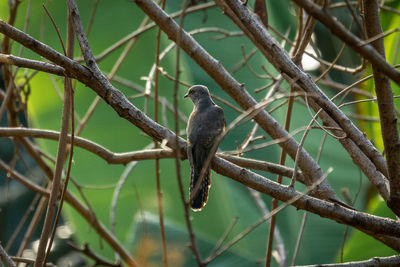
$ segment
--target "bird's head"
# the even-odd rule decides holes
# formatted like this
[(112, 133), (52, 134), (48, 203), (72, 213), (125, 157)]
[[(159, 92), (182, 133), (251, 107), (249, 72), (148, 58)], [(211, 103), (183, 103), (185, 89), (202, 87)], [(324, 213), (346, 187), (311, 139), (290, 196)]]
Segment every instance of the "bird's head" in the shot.
[(194, 104), (196, 104), (202, 99), (210, 99), (210, 95), (209, 91), (207, 87), (202, 85), (195, 85), (191, 87), (190, 87), (187, 93), (184, 97), (190, 97), (190, 98)]

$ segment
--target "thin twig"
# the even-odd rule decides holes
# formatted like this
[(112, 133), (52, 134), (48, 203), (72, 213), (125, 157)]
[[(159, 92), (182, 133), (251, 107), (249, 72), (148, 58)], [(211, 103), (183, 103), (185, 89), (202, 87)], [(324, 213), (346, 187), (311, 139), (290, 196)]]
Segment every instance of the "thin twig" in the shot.
[(304, 230), (308, 215), (308, 212), (304, 211), (301, 223), (299, 230), (298, 239), (297, 237), (295, 248), (293, 254), (292, 260), (290, 266), (294, 266), (296, 261), (297, 255), (300, 248), (301, 237), (302, 237)]
[[(180, 162), (181, 154), (180, 150), (175, 149), (175, 162), (180, 193), (183, 206), (184, 210), (186, 225), (187, 225), (190, 244), (189, 246), (192, 251), (196, 261), (199, 267), (205, 266), (202, 259), (198, 249), (193, 228), (189, 213), (189, 206), (190, 200), (186, 201), (183, 184), (182, 182)], [(179, 84), (178, 84), (180, 72), (180, 53), (181, 51), (180, 46), (183, 36), (183, 28), (186, 11), (189, 3), (185, 0), (183, 4), (179, 27), (177, 34), (178, 34), (176, 41), (177, 46), (176, 57), (176, 66), (173, 98), (174, 98), (175, 119), (174, 121), (175, 131), (177, 134), (179, 131), (178, 108), (178, 92)], [(178, 143), (178, 133), (175, 137), (175, 143)]]
[(208, 257), (206, 258), (212, 258), (216, 256), (214, 255), (221, 247), (223, 243), (227, 238), (228, 236), (232, 231), (234, 227), (238, 221), (239, 217), (237, 216), (236, 216), (231, 223), (225, 230), (225, 231), (217, 242), (214, 246), (212, 250), (210, 252)]
[[(70, 78), (65, 78), (64, 83), (64, 105), (67, 104), (66, 108), (67, 110), (67, 116), (70, 115), (71, 123), (71, 142), (70, 146), (67, 146), (67, 142), (68, 141), (64, 140), (65, 144), (65, 152), (67, 156), (69, 149), (69, 154), (67, 170), (65, 179), (61, 193), (60, 201), (56, 216), (54, 221), (54, 225), (52, 231), (48, 246), (44, 262), (46, 262), (51, 250), (57, 228), (61, 214), (66, 193), (70, 178), (70, 174), (72, 165), (72, 161), (74, 149), (74, 137), (75, 139), (74, 130), (74, 99), (72, 81)], [(67, 47), (66, 56), (72, 59), (73, 58), (74, 44), (74, 35), (72, 26), (72, 22), (69, 14), (67, 17)], [(69, 138), (66, 135), (65, 139)]]
[[(164, 218), (162, 198), (163, 194), (162, 195), (160, 176), (160, 163), (158, 159), (155, 159), (155, 170), (156, 184), (157, 198), (159, 219), (161, 239), (162, 241), (163, 257), (163, 261), (164, 267), (168, 267), (168, 260), (167, 245), (165, 233)], [(159, 72), (161, 37), (161, 29), (158, 29), (157, 33), (156, 44), (156, 56), (154, 67), (155, 72), (154, 83), (155, 81), (154, 90), (154, 121), (158, 124), (159, 102)], [(147, 92), (150, 91), (146, 89), (145, 94), (145, 108), (147, 107), (148, 95), (151, 95)], [(161, 0), (161, 8), (165, 9), (166, 0)], [(177, 112), (177, 107), (175, 107), (175, 120), (179, 123)], [(154, 149), (158, 148), (158, 142), (154, 139)], [(179, 68), (179, 55), (177, 55), (177, 68)], [(150, 78), (145, 85), (151, 85)], [(184, 13), (181, 18), (183, 21)], [(177, 77), (180, 74), (176, 73)]]
[[(57, 203), (61, 187), (61, 182), (64, 160), (65, 160), (67, 145), (67, 138), (69, 126), (70, 112), (71, 112), (72, 86), (70, 78), (66, 78), (65, 80), (64, 99), (60, 135), (57, 152), (57, 156), (52, 183), (52, 187), (47, 209), (45, 220), (41, 235), (36, 259), (34, 267), (41, 267), (45, 265), (48, 253), (51, 247), (52, 239), (48, 240), (51, 235), (51, 231), (55, 213), (56, 213)], [(65, 54), (68, 55), (65, 49), (57, 27), (54, 25), (59, 36)], [(54, 228), (57, 226), (54, 223)], [(48, 13), (49, 17), (51, 18), (50, 14)]]
[(400, 72), (395, 69), (394, 67), (387, 63), (385, 59), (370, 45), (359, 46), (362, 42), (360, 39), (350, 32), (341, 24), (322, 8), (313, 3), (309, 0), (292, 0), (297, 4), (305, 9), (307, 13), (314, 17), (328, 28), (332, 33), (338, 37), (366, 59), (370, 61), (374, 65), (380, 69), (382, 73), (386, 74), (388, 77), (398, 84), (400, 84)]
[[(125, 183), (129, 175), (136, 166), (138, 162), (139, 161), (131, 161), (125, 168), (116, 186), (115, 187), (112, 198), (110, 210), (110, 225), (111, 231), (115, 236), (116, 234), (116, 210), (119, 196), (123, 186)], [(119, 255), (115, 252), (115, 257), (118, 262), (120, 259)]]
[[(101, 73), (95, 61), (83, 29), (78, 10), (76, 4), (74, 0), (68, 0), (67, 2), (72, 21), (73, 23), (73, 27), (83, 54), (87, 65), (91, 70), (95, 78), (103, 81), (104, 82), (108, 83), (107, 79)], [(126, 262), (132, 266), (137, 266), (136, 261), (129, 254), (125, 254), (124, 250), (119, 251), (124, 253), (121, 256)]]
[[(301, 70), (297, 66), (280, 46), (276, 42), (264, 28), (262, 24), (250, 13), (248, 9), (243, 7), (237, 0), (229, 0), (229, 10), (234, 9), (236, 13), (226, 11), (226, 14), (237, 24), (256, 45), (265, 56), (277, 69), (281, 71), (284, 78), (291, 82), (296, 82), (301, 89), (313, 95), (313, 100), (320, 106), (329, 111), (329, 115), (335, 122), (341, 126), (351, 140), (355, 142), (363, 152), (368, 157), (373, 161), (377, 169), (387, 175), (386, 164), (385, 160), (381, 154), (352, 122), (346, 117), (344, 113), (339, 110), (335, 104), (331, 102), (328, 98), (313, 82), (308, 75)], [(225, 6), (218, 0), (217, 2), (225, 10)], [(291, 151), (287, 149), (292, 158), (295, 158)], [(304, 173), (308, 170), (300, 166)], [(305, 154), (302, 158), (308, 157)], [(244, 18), (240, 20), (237, 17)]]
[(92, 11), (90, 17), (89, 22), (88, 24), (85, 32), (86, 36), (89, 36), (89, 34), (91, 30), (92, 24), (93, 26), (94, 19), (97, 9), (99, 2), (99, 0), (95, 0), (93, 4)]
[(39, 203), (36, 207), (35, 212), (26, 231), (23, 239), (19, 247), (18, 251), (16, 255), (18, 256), (22, 256), (24, 251), (30, 242), (36, 228), (42, 218), (43, 213), (45, 210), (47, 202), (48, 199), (44, 196), (43, 197), (42, 195)]
[(100, 265), (101, 266), (117, 267), (121, 267), (122, 266), (120, 262), (112, 263), (98, 255), (93, 251), (92, 251), (87, 243), (86, 244), (85, 243), (83, 248), (80, 248), (71, 242), (68, 242), (68, 245), (73, 249), (76, 251), (80, 252), (91, 259), (95, 261), (94, 266)]
[(20, 232), (22, 228), (26, 222), (28, 218), (35, 209), (40, 199), (40, 195), (35, 195), (35, 196), (32, 201), (28, 208), (26, 210), (23, 216), (13, 232), (11, 236), (7, 242), (5, 248), (5, 250), (9, 250), (16, 238)]
[[(103, 59), (111, 53), (119, 48), (131, 40), (152, 29), (156, 27), (156, 23), (151, 23), (144, 26), (146, 27), (140, 28), (129, 34), (109, 47), (107, 48), (97, 56), (95, 57), (97, 62), (98, 62)], [(202, 4), (190, 7), (186, 10), (186, 14), (188, 14), (215, 7), (215, 3), (211, 2)], [(182, 10), (181, 10), (169, 15), (172, 19), (176, 18), (182, 15)], [(81, 59), (76, 60), (81, 62)]]

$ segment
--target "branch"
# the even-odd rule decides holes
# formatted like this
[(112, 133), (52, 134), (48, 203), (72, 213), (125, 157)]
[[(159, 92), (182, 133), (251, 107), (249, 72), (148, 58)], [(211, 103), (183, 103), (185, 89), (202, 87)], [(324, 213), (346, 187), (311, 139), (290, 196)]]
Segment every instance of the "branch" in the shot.
[[(136, 30), (119, 40), (109, 47), (107, 48), (97, 56), (96, 57), (96, 61), (98, 62), (103, 59), (108, 55), (133, 39), (138, 37), (142, 34), (156, 27), (156, 25), (154, 22), (148, 24), (143, 27)], [(207, 10), (207, 9), (215, 7), (215, 3), (211, 2), (208, 3), (200, 4), (193, 6), (192, 6), (185, 10), (185, 14), (188, 14), (196, 12), (202, 10)], [(176, 18), (182, 15), (182, 10), (180, 10), (172, 14), (171, 13), (171, 18)], [(82, 59), (77, 59), (78, 62), (82, 61)]]
[(332, 264), (323, 264), (309, 265), (295, 266), (298, 267), (355, 267), (376, 266), (399, 266), (400, 262), (400, 258), (399, 254), (394, 256), (384, 257), (376, 257), (363, 261), (356, 261), (344, 263)]
[(11, 55), (3, 54), (0, 53), (0, 62), (3, 63), (10, 65), (15, 65), (21, 67), (33, 69), (53, 74), (60, 76), (65, 76), (64, 68), (58, 66), (50, 63), (34, 60), (19, 57)]
[[(387, 160), (387, 168), (389, 173), (390, 191), (390, 198), (387, 202), (388, 206), (398, 215), (400, 215), (400, 142), (398, 132), (397, 119), (396, 112), (393, 100), (393, 94), (390, 80), (381, 69), (379, 65), (372, 61), (372, 67), (374, 76), (375, 88), (378, 104), (379, 116), (381, 124), (381, 130), (383, 139), (384, 149)], [(364, 0), (363, 5), (365, 17), (365, 22), (367, 37), (370, 38), (382, 34), (382, 30), (380, 22), (379, 11), (379, 7), (376, 0)], [(384, 40), (380, 38), (372, 43), (372, 45), (381, 56), (385, 58)]]
[(39, 186), (32, 182), (31, 181), (30, 179), (26, 179), (21, 175), (20, 175), (17, 173), (5, 163), (0, 159), (0, 169), (4, 171), (4, 173), (9, 174), (14, 178), (20, 183), (30, 190), (34, 192), (38, 193), (46, 197), (49, 197), (50, 193), (50, 192), (40, 186)]
[(93, 265), (94, 266), (100, 265), (101, 266), (117, 267), (121, 267), (122, 266), (120, 262), (114, 263), (110, 262), (98, 255), (90, 249), (89, 245), (86, 242), (83, 247), (82, 249), (71, 242), (68, 242), (68, 245), (78, 252), (79, 252), (83, 254), (91, 259), (95, 262)]
[[(330, 126), (337, 127), (336, 123), (345, 131), (349, 138), (341, 139), (347, 151), (357, 151), (357, 155), (349, 153), (361, 169), (365, 169), (363, 161), (359, 160), (363, 156), (373, 162), (378, 170), (383, 174), (387, 176), (386, 161), (379, 152), (363, 134), (339, 108), (321, 91), (308, 75), (298, 68), (287, 54), (266, 30), (256, 16), (248, 10), (246, 6), (235, 0), (223, 1), (218, 0), (217, 3), (225, 12), (246, 34), (260, 50), (276, 69), (282, 72), (282, 75), (289, 83), (297, 86), (309, 94), (310, 99), (318, 105), (311, 105), (315, 111), (319, 111), (321, 107), (325, 112), (320, 113), (322, 120), (330, 120)], [(358, 146), (361, 151), (356, 150), (349, 140)], [(386, 196), (385, 190), (381, 188), (381, 195)], [(302, 167), (303, 173), (306, 172)], [(367, 176), (372, 180), (371, 176)], [(374, 177), (381, 177), (380, 175)]]
[[(74, 195), (67, 191), (65, 197), (65, 199), (91, 226), (115, 251), (119, 253), (124, 260), (129, 263), (132, 261), (130, 252), (128, 252), (100, 221), (99, 222), (94, 213), (89, 209), (84, 206)], [(0, 168), (6, 173), (31, 190), (44, 196), (47, 197), (51, 194), (41, 187), (32, 183), (27, 177), (25, 177), (9, 167), (4, 162), (0, 160)]]
[[(90, 152), (100, 157), (108, 163), (111, 164), (126, 164), (133, 161), (147, 160), (169, 158), (174, 158), (175, 156), (173, 150), (161, 149), (147, 149), (136, 151), (120, 153), (111, 152), (106, 148), (85, 138), (75, 136), (74, 141), (74, 145)], [(289, 178), (293, 176), (293, 169), (288, 167), (273, 163), (264, 161), (229, 155), (227, 155), (222, 152), (217, 154), (218, 156), (232, 163), (245, 168), (260, 170), (284, 176)], [(41, 138), (52, 140), (59, 140), (59, 132), (48, 130), (19, 127), (18, 128), (0, 127), (0, 137), (18, 137)], [(306, 180), (302, 173), (298, 173), (297, 179), (302, 183), (305, 184)], [(71, 144), (71, 137), (69, 134), (67, 138), (67, 143)]]
[[(54, 175), (52, 181), (51, 191), (48, 203), (45, 219), (40, 238), (37, 255), (34, 267), (41, 267), (45, 265), (46, 261), (46, 253), (47, 247), (51, 248), (52, 239), (49, 240), (54, 221), (57, 207), (57, 202), (62, 184), (61, 180), (64, 167), (64, 163), (66, 155), (67, 143), (66, 141), (68, 133), (72, 96), (72, 83), (70, 78), (64, 78), (64, 100), (62, 112), (61, 127), (58, 145), (56, 163), (54, 171)], [(66, 182), (63, 186), (67, 186)], [(56, 223), (53, 227), (57, 227)], [(60, 204), (59, 208), (61, 208)]]
[[(154, 123), (150, 118), (129, 102), (125, 95), (113, 86), (106, 80), (102, 79), (101, 81), (94, 77), (92, 73), (88, 68), (83, 66), (33, 38), (21, 31), (9, 25), (2, 20), (0, 20), (0, 32), (6, 35), (47, 59), (64, 68), (68, 76), (74, 77), (78, 80), (92, 89), (108, 103), (119, 115), (132, 123), (144, 132), (151, 138), (160, 142), (167, 139), (167, 145), (173, 148), (177, 147), (175, 144), (175, 140), (173, 132), (166, 128)], [(180, 139), (179, 147), (182, 148), (181, 155), (186, 155), (185, 148), (185, 143), (183, 139)]]
[[(173, 158), (174, 156), (172, 150), (160, 149), (147, 149), (139, 151), (128, 152), (122, 153), (116, 153), (112, 152), (106, 148), (87, 139), (81, 137), (75, 136), (74, 139), (74, 145), (82, 148), (95, 154), (103, 159), (110, 164), (125, 164), (133, 161), (153, 159), (168, 158)], [(20, 127), (16, 128), (0, 127), (0, 137), (11, 137), (15, 136), (35, 138), (41, 138), (53, 140), (58, 140), (60, 132), (49, 130), (36, 129)], [(67, 135), (67, 140), (68, 144), (71, 144), (71, 135)]]
[(400, 85), (400, 72), (395, 69), (394, 67), (387, 63), (385, 59), (375, 50), (373, 46), (369, 44), (363, 45), (364, 43), (356, 36), (347, 30), (345, 27), (329, 14), (327, 13), (327, 9), (322, 8), (308, 0), (292, 0), (307, 11), (307, 13), (315, 18), (323, 24), (335, 35), (350, 46), (355, 51), (363, 57), (368, 60), (374, 65), (380, 69), (382, 73), (386, 75), (398, 84)]
[[(371, 229), (365, 229), (372, 225), (368, 225), (371, 223), (375, 225), (374, 221), (376, 216), (343, 207), (334, 203), (323, 201), (310, 196), (303, 196), (300, 199), (292, 204), (295, 208), (306, 210), (314, 213), (326, 218), (331, 218), (337, 222), (350, 225), (369, 235), (371, 235), (379, 240), (384, 241), (388, 245), (398, 251), (400, 251), (400, 243), (397, 235), (388, 232), (383, 234), (381, 228), (378, 233)], [(296, 191), (265, 178), (262, 176), (232, 164), (227, 161), (217, 157), (215, 157), (212, 163), (212, 167), (216, 172), (229, 177), (249, 187), (278, 199), (281, 201), (286, 202), (297, 197), (301, 194)], [(390, 222), (391, 227), (399, 228), (400, 232), (400, 225), (394, 220), (386, 218), (381, 218), (382, 228), (384, 225), (388, 226), (384, 221)], [(387, 235), (389, 236), (382, 237), (382, 235)], [(397, 237), (394, 239), (391, 237)], [(369, 226), (363, 224), (365, 223)], [(378, 230), (379, 228), (374, 229)]]
[[(245, 90), (243, 85), (237, 82), (226, 70), (219, 61), (214, 58), (189, 35), (186, 31), (182, 30), (182, 34), (179, 46), (220, 85), (222, 89), (228, 93), (245, 111), (258, 105), (255, 99)], [(294, 160), (298, 148), (298, 144), (293, 138), (289, 137), (288, 132), (284, 130), (274, 118), (264, 110), (259, 110), (254, 119), (273, 139), (287, 138), (286, 141), (279, 143), (288, 153)], [(179, 25), (174, 21), (161, 9), (153, 1), (135, 0), (136, 4), (166, 33), (171, 40), (177, 42), (178, 33), (180, 33)], [(311, 185), (323, 175), (320, 168), (306, 151), (303, 148), (300, 152), (301, 158), (299, 165), (304, 175), (308, 179), (307, 184)], [(325, 180), (311, 193), (316, 196), (340, 203), (340, 201), (326, 180)]]

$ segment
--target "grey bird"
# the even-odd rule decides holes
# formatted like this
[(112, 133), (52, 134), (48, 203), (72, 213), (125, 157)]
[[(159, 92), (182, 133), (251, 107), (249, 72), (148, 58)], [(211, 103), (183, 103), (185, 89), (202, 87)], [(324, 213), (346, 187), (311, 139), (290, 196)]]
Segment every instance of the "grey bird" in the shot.
[(193, 111), (190, 115), (186, 129), (188, 141), (187, 150), (188, 158), (191, 168), (190, 186), (189, 191), (191, 208), (195, 211), (200, 211), (204, 206), (208, 199), (209, 190), (211, 185), (211, 161), (216, 152), (221, 139), (221, 135), (225, 129), (225, 119), (223, 109), (214, 103), (211, 98), (208, 88), (202, 85), (195, 85), (190, 87), (187, 93), (184, 97), (189, 97), (192, 101), (194, 105)]

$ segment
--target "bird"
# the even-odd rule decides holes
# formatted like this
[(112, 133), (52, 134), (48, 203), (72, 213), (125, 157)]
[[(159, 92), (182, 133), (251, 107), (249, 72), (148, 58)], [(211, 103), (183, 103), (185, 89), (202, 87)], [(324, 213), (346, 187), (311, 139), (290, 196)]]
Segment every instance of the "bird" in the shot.
[(187, 94), (184, 95), (185, 98), (189, 97), (194, 105), (193, 110), (189, 117), (186, 130), (187, 134), (187, 154), (191, 169), (189, 192), (189, 203), (193, 211), (200, 211), (205, 206), (208, 199), (209, 190), (211, 186), (211, 161), (217, 150), (226, 126), (225, 118), (223, 109), (214, 103), (206, 86), (200, 85), (193, 85), (188, 90)]

